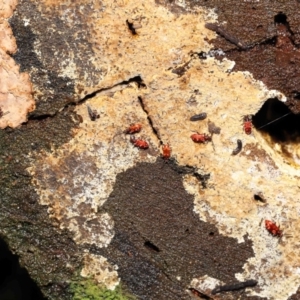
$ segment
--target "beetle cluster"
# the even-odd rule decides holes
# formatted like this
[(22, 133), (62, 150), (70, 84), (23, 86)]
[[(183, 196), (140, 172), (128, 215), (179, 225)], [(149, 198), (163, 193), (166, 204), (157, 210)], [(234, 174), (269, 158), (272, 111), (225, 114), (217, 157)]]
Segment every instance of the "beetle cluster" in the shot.
[[(208, 124), (208, 129), (211, 135), (196, 133), (191, 135), (191, 139), (196, 143), (205, 143), (209, 141), (212, 141), (212, 136), (214, 133), (219, 134), (220, 132), (220, 128), (216, 126), (215, 125), (215, 124), (209, 121)], [(281, 237), (282, 235), (282, 231), (279, 226), (278, 226), (273, 222), (269, 220), (265, 220), (265, 227), (268, 231), (271, 234), (276, 237)], [(243, 117), (243, 129), (245, 133), (245, 134), (250, 135), (252, 132), (252, 119), (251, 115), (247, 115)], [(207, 113), (201, 113), (190, 117), (190, 121), (194, 121), (203, 120), (207, 117)], [(232, 151), (232, 155), (237, 155), (242, 149), (242, 142), (239, 138), (237, 141), (237, 147)], [(263, 198), (259, 197), (259, 201), (266, 202), (261, 200)]]
[[(202, 134), (198, 132), (197, 132), (193, 134), (189, 137), (191, 138), (193, 142), (198, 143), (204, 143), (208, 142), (212, 140), (211, 136), (210, 136), (207, 134)], [(197, 114), (190, 117), (190, 121), (194, 122), (196, 121), (203, 120), (207, 118), (207, 113), (203, 112), (198, 114)]]
[(148, 149), (149, 147), (149, 146), (148, 142), (142, 139), (136, 139), (134, 135), (135, 133), (139, 133), (141, 131), (142, 127), (142, 125), (138, 123), (132, 123), (128, 128), (124, 130), (125, 135), (126, 134), (130, 134), (131, 135), (130, 140), (131, 143), (136, 147), (140, 149)]
[[(213, 134), (220, 134), (221, 128), (216, 126), (213, 122), (208, 121), (208, 130), (210, 134), (196, 132), (190, 136), (193, 142), (200, 143), (204, 144), (212, 141)], [(133, 136), (131, 136), (130, 141), (134, 146), (144, 150), (150, 148), (148, 142), (142, 139), (137, 139)], [(142, 125), (138, 123), (133, 123), (122, 132), (132, 135), (141, 131)], [(243, 118), (244, 122), (243, 127), (246, 134), (251, 134), (252, 122), (251, 117), (252, 116), (248, 115)], [(166, 160), (170, 158), (171, 154), (171, 148), (169, 143), (162, 145), (162, 157)], [(204, 112), (197, 114), (190, 117), (190, 121), (193, 122), (203, 120), (207, 118), (207, 113)], [(242, 144), (241, 140), (237, 140), (237, 148), (233, 150), (232, 155), (236, 155), (240, 152), (242, 148)]]
[[(142, 125), (138, 123), (132, 123), (128, 128), (123, 131), (125, 134), (129, 134), (133, 136), (130, 137), (130, 142), (136, 147), (140, 149), (147, 149), (150, 147), (149, 146), (148, 142), (142, 139), (136, 139), (133, 134), (138, 133), (141, 131), (142, 127)], [(163, 145), (162, 146), (162, 157), (166, 160), (168, 160), (170, 158), (171, 154), (171, 148), (169, 144), (165, 144)]]
[[(133, 123), (123, 131), (126, 134), (131, 134), (130, 141), (136, 148), (142, 149), (148, 149), (149, 145), (147, 141), (142, 139), (136, 139), (134, 135), (135, 133), (139, 133), (142, 129), (142, 125), (138, 123)], [(213, 123), (209, 121), (209, 131), (211, 135), (204, 133), (202, 134), (198, 132), (195, 133), (190, 136), (193, 142), (198, 143), (206, 143), (212, 141), (212, 136), (214, 133), (219, 134), (221, 129)], [(282, 231), (279, 226), (275, 223), (269, 220), (265, 220), (265, 227), (269, 232), (271, 234), (276, 237), (282, 237)], [(251, 134), (252, 126), (252, 120), (250, 114), (243, 117), (244, 124), (243, 122), (243, 129), (246, 134)], [(171, 148), (169, 143), (162, 145), (162, 157), (166, 160), (170, 159), (171, 153)], [(189, 121), (195, 122), (193, 121), (203, 120), (207, 117), (207, 113), (201, 113), (191, 117)], [(238, 139), (237, 142), (237, 148), (232, 151), (232, 155), (237, 155), (241, 151), (242, 147), (242, 141)]]

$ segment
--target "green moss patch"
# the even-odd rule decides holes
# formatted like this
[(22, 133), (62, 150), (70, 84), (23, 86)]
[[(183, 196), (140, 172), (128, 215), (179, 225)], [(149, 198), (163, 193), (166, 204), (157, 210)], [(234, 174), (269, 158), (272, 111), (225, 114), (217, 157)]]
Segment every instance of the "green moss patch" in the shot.
[(110, 290), (102, 286), (97, 285), (92, 279), (85, 279), (81, 278), (80, 281), (73, 282), (70, 286), (70, 289), (73, 294), (72, 300), (129, 300), (136, 300), (136, 298), (124, 290), (120, 284), (114, 290)]

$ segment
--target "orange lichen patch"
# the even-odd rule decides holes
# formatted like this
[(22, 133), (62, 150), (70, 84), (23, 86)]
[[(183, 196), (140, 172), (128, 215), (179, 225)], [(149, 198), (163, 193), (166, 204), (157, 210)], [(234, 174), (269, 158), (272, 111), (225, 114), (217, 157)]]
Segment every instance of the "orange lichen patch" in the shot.
[(9, 24), (6, 20), (1, 20), (0, 23), (0, 48), (4, 51), (11, 54), (16, 52), (17, 48), (16, 42), (12, 32), (11, 28)]
[(35, 102), (32, 96), (32, 86), (28, 73), (20, 73), (19, 67), (8, 53), (13, 54), (17, 49), (16, 42), (11, 29), (8, 23), (5, 19), (11, 16), (17, 4), (17, 1), (3, 1), (0, 5), (0, 76), (1, 80), (0, 85), (0, 109), (3, 114), (0, 118), (0, 128), (4, 128), (8, 126), (13, 128), (18, 126), (27, 120), (27, 113), (33, 111), (35, 108)]
[(27, 113), (34, 110), (35, 106), (35, 103), (32, 96), (32, 87), (28, 73), (19, 73), (19, 67), (10, 56), (5, 53), (1, 48), (0, 51), (0, 79), (1, 77), (0, 86), (0, 107), (5, 114), (5, 115), (0, 118), (0, 128), (4, 128), (8, 126), (14, 128), (18, 126), (27, 120)]
[(6, 19), (10, 17), (11, 17), (12, 14), (18, 3), (18, 1), (16, 0), (2, 0), (0, 4), (0, 19), (2, 18)]

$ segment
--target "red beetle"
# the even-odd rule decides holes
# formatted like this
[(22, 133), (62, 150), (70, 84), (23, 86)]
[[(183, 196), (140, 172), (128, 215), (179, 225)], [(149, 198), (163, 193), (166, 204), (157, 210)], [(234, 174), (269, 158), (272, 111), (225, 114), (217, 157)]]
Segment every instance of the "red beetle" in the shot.
[(206, 134), (202, 134), (196, 133), (191, 135), (191, 139), (196, 143), (203, 143), (213, 140), (210, 138), (212, 137)]
[(276, 223), (273, 222), (269, 220), (265, 220), (265, 227), (269, 232), (270, 233), (274, 236), (276, 236), (281, 237), (282, 235), (282, 230), (280, 230), (280, 226), (277, 226)]
[(247, 135), (250, 135), (252, 131), (252, 119), (250, 115), (247, 115), (243, 117), (243, 126), (244, 130)]
[(132, 134), (140, 132), (142, 128), (142, 125), (140, 124), (135, 123), (137, 124), (130, 124), (130, 126), (123, 132), (126, 134)]
[(136, 147), (140, 148), (141, 149), (147, 149), (149, 148), (149, 144), (144, 140), (140, 139), (135, 139), (135, 137), (133, 136), (130, 137), (130, 142)]
[(162, 155), (165, 160), (169, 159), (171, 155), (171, 146), (170, 148), (169, 144), (164, 144), (162, 147), (163, 153)]

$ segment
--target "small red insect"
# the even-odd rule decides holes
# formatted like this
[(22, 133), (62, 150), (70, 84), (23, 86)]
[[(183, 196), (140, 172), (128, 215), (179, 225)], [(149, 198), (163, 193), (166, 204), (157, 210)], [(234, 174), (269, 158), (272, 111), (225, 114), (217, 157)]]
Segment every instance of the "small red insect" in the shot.
[(162, 147), (163, 153), (162, 155), (165, 160), (169, 159), (171, 155), (171, 146), (170, 148), (169, 144), (164, 144)]
[(133, 136), (130, 137), (130, 141), (133, 145), (134, 143), (134, 146), (139, 148), (142, 149), (147, 149), (149, 148), (149, 144), (144, 140), (140, 139), (135, 139), (135, 137)]
[(281, 237), (282, 235), (282, 230), (280, 230), (280, 226), (277, 226), (275, 222), (274, 224), (273, 222), (269, 220), (265, 220), (265, 227), (269, 232), (270, 233), (274, 236), (276, 236)]
[(202, 134), (196, 133), (191, 135), (191, 139), (196, 143), (203, 143), (213, 140), (210, 138), (212, 137), (206, 134)]
[(243, 126), (244, 130), (247, 135), (250, 135), (252, 131), (252, 119), (250, 115), (247, 115), (243, 117), (243, 123), (244, 121)]
[(140, 124), (130, 124), (130, 126), (123, 132), (126, 134), (132, 134), (140, 132), (142, 128), (142, 125)]

